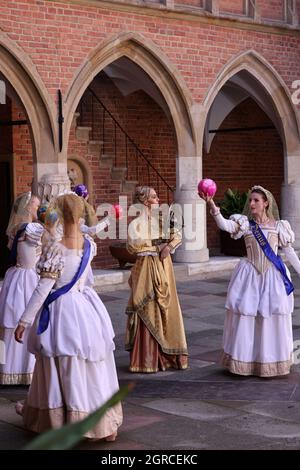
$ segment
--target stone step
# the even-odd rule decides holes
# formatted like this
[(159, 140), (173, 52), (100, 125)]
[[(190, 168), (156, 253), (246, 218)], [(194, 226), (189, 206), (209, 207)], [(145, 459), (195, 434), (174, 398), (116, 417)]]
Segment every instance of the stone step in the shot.
[(135, 191), (137, 184), (138, 186), (138, 181), (128, 180), (124, 180), (122, 183), (122, 191), (124, 192), (128, 192), (133, 193)]
[(101, 150), (103, 145), (103, 141), (99, 140), (89, 140), (88, 143), (88, 152), (95, 155), (99, 155), (101, 154)]
[(111, 170), (111, 176), (112, 180), (121, 180), (123, 181), (125, 177), (127, 172), (127, 168), (125, 167), (117, 167), (113, 166)]
[(79, 141), (84, 142), (88, 142), (89, 140), (89, 136), (90, 132), (92, 129), (91, 127), (83, 126), (77, 126), (76, 131), (76, 139)]
[[(238, 257), (225, 257), (217, 256), (209, 259), (209, 261), (201, 263), (173, 263), (175, 278), (177, 282), (187, 281), (190, 279), (196, 279), (203, 280), (211, 278), (217, 278), (229, 275), (240, 260)], [(124, 289), (129, 289), (128, 280), (130, 273), (130, 264), (127, 264), (125, 269), (120, 269), (116, 268), (104, 270), (94, 270), (95, 289), (98, 293), (109, 291), (118, 291)]]
[(112, 168), (113, 166), (113, 157), (111, 155), (105, 154), (101, 154), (99, 162), (100, 167), (108, 168)]

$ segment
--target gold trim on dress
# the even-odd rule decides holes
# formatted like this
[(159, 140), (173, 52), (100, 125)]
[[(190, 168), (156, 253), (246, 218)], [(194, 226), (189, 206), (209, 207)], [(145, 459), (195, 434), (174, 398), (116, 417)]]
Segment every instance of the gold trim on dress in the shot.
[(32, 373), (15, 373), (11, 374), (5, 373), (0, 373), (0, 384), (3, 385), (30, 385), (32, 380)]
[(55, 279), (55, 280), (59, 278), (60, 276), (60, 272), (53, 272), (41, 271), (40, 276), (42, 278), (46, 278)]
[(269, 363), (251, 362), (247, 362), (239, 361), (235, 359), (229, 354), (223, 351), (221, 360), (221, 364), (232, 373), (245, 376), (252, 375), (263, 377), (270, 377), (277, 376), (286, 375), (290, 373), (290, 369), (293, 363), (292, 358), (292, 353), (288, 360)]

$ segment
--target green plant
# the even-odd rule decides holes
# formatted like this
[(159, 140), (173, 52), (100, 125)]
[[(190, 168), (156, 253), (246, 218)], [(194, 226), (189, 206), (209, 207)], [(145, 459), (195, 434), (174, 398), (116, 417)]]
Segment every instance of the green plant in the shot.
[(98, 423), (108, 409), (114, 406), (126, 396), (129, 391), (133, 388), (133, 384), (131, 383), (125, 386), (124, 386), (109, 399), (105, 404), (82, 420), (74, 423), (67, 424), (60, 428), (50, 430), (40, 435), (24, 448), (24, 450), (63, 450), (70, 449), (82, 439), (85, 433)]
[(225, 191), (225, 196), (224, 200), (220, 202), (220, 209), (222, 214), (225, 218), (229, 218), (233, 214), (240, 214), (242, 213), (248, 197), (248, 192), (240, 192), (239, 190), (228, 188), (226, 192)]

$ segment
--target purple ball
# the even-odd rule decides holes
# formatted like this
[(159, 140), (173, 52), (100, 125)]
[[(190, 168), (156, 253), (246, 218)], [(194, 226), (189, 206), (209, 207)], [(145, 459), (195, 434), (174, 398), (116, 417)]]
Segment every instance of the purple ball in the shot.
[(80, 185), (76, 185), (73, 190), (77, 195), (82, 197), (85, 198), (89, 195), (87, 187), (83, 184), (78, 184)]

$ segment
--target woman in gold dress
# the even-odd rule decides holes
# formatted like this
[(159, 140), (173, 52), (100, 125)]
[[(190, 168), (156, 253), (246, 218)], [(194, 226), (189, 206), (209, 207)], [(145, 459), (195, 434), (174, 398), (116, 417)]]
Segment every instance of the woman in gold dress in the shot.
[(181, 231), (174, 228), (174, 219), (171, 218), (170, 229), (166, 231), (162, 226), (164, 221), (162, 217), (156, 216), (159, 200), (154, 188), (142, 186), (136, 189), (136, 199), (140, 206), (140, 215), (131, 222), (128, 229), (128, 249), (130, 253), (137, 255), (137, 261), (133, 267), (129, 281), (131, 289), (131, 294), (126, 311), (128, 318), (126, 332), (126, 349), (130, 351), (130, 372), (152, 373), (165, 370), (169, 368), (186, 369), (188, 364), (188, 355), (184, 327), (181, 310), (178, 299), (172, 262), (170, 254), (181, 244)]

